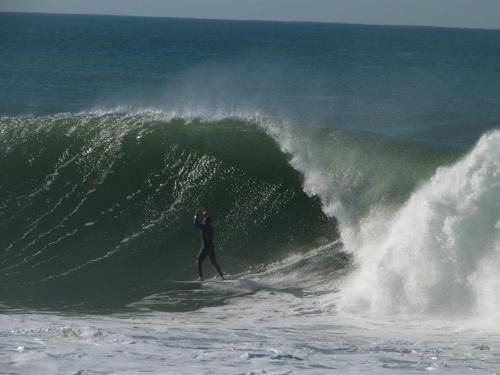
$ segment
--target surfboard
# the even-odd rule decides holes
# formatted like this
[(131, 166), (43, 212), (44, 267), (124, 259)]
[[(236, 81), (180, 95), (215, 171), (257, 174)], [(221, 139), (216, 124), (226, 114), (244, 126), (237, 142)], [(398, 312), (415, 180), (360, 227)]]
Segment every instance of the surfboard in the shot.
[(228, 281), (230, 280), (224, 279), (218, 279), (198, 280), (172, 280), (166, 279), (165, 281), (173, 283), (186, 284), (200, 284), (212, 282), (221, 282)]

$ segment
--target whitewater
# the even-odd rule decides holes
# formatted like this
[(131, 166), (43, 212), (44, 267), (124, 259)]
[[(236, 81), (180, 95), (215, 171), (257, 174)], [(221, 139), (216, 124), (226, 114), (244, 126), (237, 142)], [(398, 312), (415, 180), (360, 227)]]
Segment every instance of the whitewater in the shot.
[[(375, 373), (500, 374), (500, 273), (500, 140), (498, 100), (500, 35), (497, 31), (343, 25), (10, 14), (0, 14), (0, 58), (5, 68), (0, 80), (0, 142), (0, 374), (348, 374)], [(217, 257), (229, 280), (221, 282), (206, 262), (207, 283), (182, 283), (195, 278), (199, 236), (191, 221), (195, 208), (207, 205), (213, 214)]]

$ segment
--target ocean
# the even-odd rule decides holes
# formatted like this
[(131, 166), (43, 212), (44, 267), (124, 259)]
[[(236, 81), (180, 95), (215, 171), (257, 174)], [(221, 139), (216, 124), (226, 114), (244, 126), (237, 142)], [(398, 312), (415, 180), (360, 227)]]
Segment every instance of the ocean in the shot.
[[(234, 21), (106, 16), (0, 13), (0, 374), (348, 374), (373, 373), (500, 374), (500, 30), (488, 30), (282, 22)], [(228, 281), (217, 280), (208, 260), (203, 263), (208, 282), (194, 283), (200, 240), (198, 230), (191, 224), (195, 209), (208, 206), (214, 221), (216, 255)]]

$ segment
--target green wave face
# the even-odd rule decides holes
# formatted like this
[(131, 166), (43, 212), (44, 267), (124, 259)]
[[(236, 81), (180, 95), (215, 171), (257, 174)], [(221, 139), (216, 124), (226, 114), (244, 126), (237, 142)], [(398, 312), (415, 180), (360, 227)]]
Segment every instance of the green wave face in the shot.
[(199, 245), (199, 236), (191, 221), (195, 209), (200, 206), (209, 207), (214, 219), (216, 250), (223, 269), (234, 274), (281, 258), (287, 254), (312, 248), (337, 238), (336, 221), (323, 214), (319, 199), (309, 197), (302, 191), (302, 178), (288, 163), (288, 158), (271, 138), (255, 124), (235, 119), (208, 122), (160, 119), (152, 115), (66, 115), (26, 118), (4, 118), (0, 120), (0, 279), (0, 302), (12, 306), (52, 307), (115, 308), (168, 288), (164, 279), (188, 280), (195, 278), (195, 260)]

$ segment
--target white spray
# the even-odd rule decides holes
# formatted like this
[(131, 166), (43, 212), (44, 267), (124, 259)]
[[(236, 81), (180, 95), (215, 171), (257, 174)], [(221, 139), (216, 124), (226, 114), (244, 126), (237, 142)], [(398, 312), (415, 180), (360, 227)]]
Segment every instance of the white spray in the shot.
[(306, 192), (317, 195), (322, 199), (325, 213), (340, 219), (342, 240), (347, 250), (355, 253), (356, 269), (346, 281), (339, 295), (338, 305), (341, 310), (379, 314), (410, 313), (439, 315), (448, 317), (453, 316), (496, 314), (500, 311), (500, 246), (500, 130), (485, 134), (468, 154), (453, 165), (439, 168), (431, 179), (414, 191), (402, 206), (396, 207), (374, 205), (368, 215), (360, 220), (350, 213), (350, 208), (342, 199), (342, 189), (348, 189), (349, 183), (338, 179), (325, 163), (325, 157), (317, 157), (321, 147), (311, 148), (305, 140), (297, 139), (281, 128), (272, 127), (270, 132), (278, 141), (284, 151), (292, 155), (291, 165), (304, 174), (304, 184)]
[(483, 136), (471, 152), (452, 166), (439, 168), (433, 177), (413, 194), (407, 202), (393, 214), (375, 213), (364, 220), (356, 236), (346, 239), (346, 246), (355, 250), (360, 267), (341, 293), (340, 307), (346, 309), (364, 309), (376, 312), (392, 313), (396, 311), (443, 314), (447, 316), (469, 314), (500, 309), (500, 299), (494, 291), (500, 284), (500, 274), (492, 270), (500, 264), (500, 130)]

